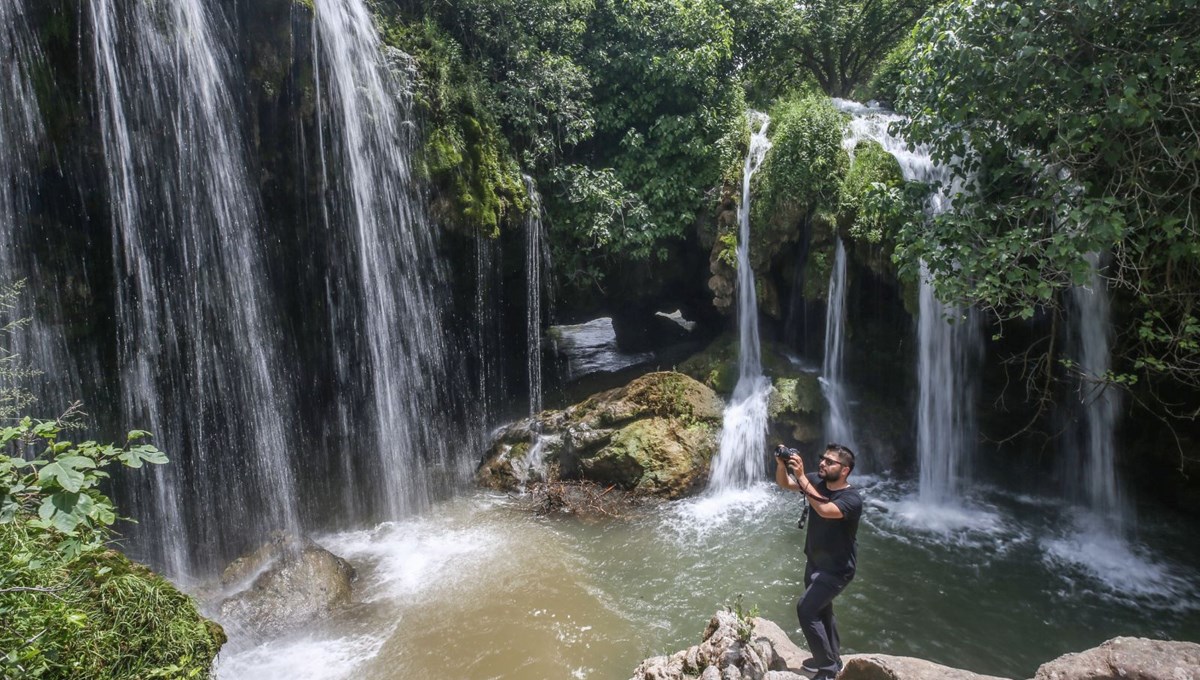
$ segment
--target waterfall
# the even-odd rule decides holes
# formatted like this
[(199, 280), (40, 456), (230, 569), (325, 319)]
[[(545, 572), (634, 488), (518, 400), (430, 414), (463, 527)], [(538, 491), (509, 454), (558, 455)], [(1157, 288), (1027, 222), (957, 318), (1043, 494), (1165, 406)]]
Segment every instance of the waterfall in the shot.
[(856, 451), (845, 391), (845, 385), (843, 377), (845, 332), (846, 258), (844, 243), (838, 238), (836, 247), (834, 265), (830, 275), (824, 348), (824, 358), (821, 383), (829, 408), (826, 417), (825, 428), (828, 441), (841, 443)]
[(542, 359), (541, 336), (543, 286), (542, 271), (549, 268), (549, 252), (544, 245), (541, 198), (532, 177), (523, 176), (530, 203), (530, 207), (525, 219), (526, 241), (526, 274), (527, 278), (526, 333), (528, 358), (527, 367), (530, 416), (542, 411)]
[(7, 285), (26, 278), (30, 284), (7, 316), (11, 319), (30, 317), (29, 325), (0, 339), (4, 347), (18, 356), (18, 363), (44, 372), (45, 379), (30, 378), (24, 387), (39, 397), (38, 411), (47, 417), (61, 413), (70, 403), (79, 398), (80, 377), (65, 345), (60, 312), (55, 295), (61, 282), (39, 268), (31, 253), (34, 243), (39, 236), (32, 218), (39, 147), (44, 141), (42, 116), (33, 84), (33, 72), (43, 61), (23, 0), (3, 0), (0, 4), (0, 59), (9, 69), (0, 79), (0, 285)]
[(0, 79), (0, 266), (4, 279), (0, 283), (7, 284), (24, 269), (18, 261), (18, 239), (29, 214), (28, 195), (32, 185), (31, 168), (37, 145), (43, 134), (41, 115), (30, 77), (32, 70), (41, 57), (28, 25), (23, 4), (17, 0), (4, 0), (0, 5), (0, 57), (6, 65), (6, 73)]
[[(345, 437), (366, 449), (356, 453), (366, 459), (354, 462), (355, 486), (363, 491), (372, 512), (396, 518), (427, 508), (436, 490), (433, 484), (437, 474), (454, 471), (452, 414), (438, 405), (465, 406), (467, 390), (455, 389), (447, 356), (445, 315), (439, 300), (446, 276), (435, 252), (435, 232), (412, 177), (410, 162), (417, 141), (412, 106), (413, 63), (406, 55), (383, 44), (365, 0), (315, 0), (314, 40), (319, 96), (320, 151), (327, 183), (329, 223), (337, 228), (328, 237), (340, 242), (331, 281), (341, 294), (352, 290), (358, 316), (345, 314), (346, 304), (331, 307), (335, 361), (351, 374), (350, 384), (360, 392), (338, 397), (365, 403), (370, 416), (351, 426)], [(360, 428), (369, 433), (365, 442), (355, 438)]]
[(1086, 256), (1091, 266), (1090, 283), (1086, 286), (1076, 286), (1071, 290), (1069, 309), (1071, 324), (1068, 332), (1072, 355), (1080, 374), (1078, 388), (1078, 426), (1073, 437), (1068, 439), (1070, 494), (1079, 500), (1113, 533), (1120, 536), (1133, 513), (1123, 499), (1116, 468), (1116, 448), (1114, 430), (1120, 415), (1121, 403), (1119, 391), (1103, 382), (1110, 367), (1111, 326), (1109, 301), (1105, 283), (1100, 274), (1099, 254), (1091, 253)]
[(230, 81), (229, 25), (214, 4), (200, 0), (154, 3), (96, 0), (88, 4), (97, 107), (112, 216), (122, 398), (126, 422), (146, 423), (174, 463), (154, 470), (150, 487), (135, 486), (129, 507), (139, 520), (135, 549), (177, 576), (198, 562), (236, 554), (273, 529), (297, 530), (299, 509), (289, 456), (296, 448), (288, 372), (278, 357), (281, 333), (266, 282), (266, 247)]
[(976, 431), (974, 403), (975, 399), (974, 364), (982, 342), (977, 321), (972, 313), (946, 307), (938, 301), (923, 269), (919, 300), (918, 339), (918, 368), (919, 396), (917, 416), (917, 440), (919, 471), (919, 496), (922, 504), (955, 505), (965, 482), (970, 477)]
[[(917, 374), (919, 385), (917, 425), (920, 502), (928, 504), (955, 504), (964, 483), (969, 478), (976, 436), (975, 409), (975, 365), (982, 350), (982, 339), (975, 311), (946, 306), (936, 299), (926, 271), (922, 265), (919, 301)], [(869, 139), (878, 143), (898, 161), (905, 180), (934, 184), (940, 188), (931, 195), (926, 206), (927, 220), (950, 208), (950, 198), (959, 188), (951, 179), (949, 168), (934, 164), (925, 146), (912, 146), (889, 132), (889, 126), (901, 118), (896, 114), (845, 100), (834, 100), (835, 105), (852, 116), (844, 143), (851, 150), (859, 139)]]
[(742, 200), (738, 210), (739, 236), (737, 253), (738, 289), (737, 303), (739, 334), (739, 377), (729, 404), (726, 409), (718, 454), (714, 462), (709, 490), (719, 492), (744, 487), (765, 479), (765, 463), (768, 395), (771, 387), (770, 382), (762, 373), (754, 275), (750, 263), (751, 178), (761, 165), (771, 145), (767, 137), (769, 118), (763, 113), (748, 112), (752, 134), (743, 172)]

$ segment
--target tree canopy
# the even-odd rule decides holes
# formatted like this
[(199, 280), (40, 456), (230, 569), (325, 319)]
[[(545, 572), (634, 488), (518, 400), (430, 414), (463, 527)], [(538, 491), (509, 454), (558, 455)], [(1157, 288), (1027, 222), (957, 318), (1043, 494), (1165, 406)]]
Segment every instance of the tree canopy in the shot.
[(1164, 377), (1200, 388), (1200, 237), (1200, 26), (1197, 0), (1148, 0), (1132, 3), (1080, 0), (956, 0), (937, 9), (915, 28), (911, 61), (900, 88), (899, 105), (911, 117), (902, 130), (912, 141), (929, 145), (937, 159), (952, 166), (962, 188), (951, 211), (901, 234), (898, 256), (909, 269), (924, 261), (942, 298), (989, 308), (1002, 318), (1029, 317), (1058, 305), (1062, 291), (1090, 280), (1089, 252), (1111, 257), (1106, 279), (1122, 301), (1124, 354), (1133, 360), (1125, 369), (1149, 378)]

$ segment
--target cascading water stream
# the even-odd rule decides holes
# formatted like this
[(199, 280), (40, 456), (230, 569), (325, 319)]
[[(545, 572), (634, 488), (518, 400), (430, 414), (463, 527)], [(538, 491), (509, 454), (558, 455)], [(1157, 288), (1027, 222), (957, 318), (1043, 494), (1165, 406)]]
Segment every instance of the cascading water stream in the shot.
[(1067, 441), (1069, 468), (1069, 493), (1086, 507), (1108, 532), (1120, 536), (1131, 521), (1132, 512), (1125, 501), (1116, 471), (1116, 446), (1114, 430), (1120, 415), (1121, 401), (1119, 392), (1104, 381), (1110, 368), (1111, 329), (1109, 300), (1105, 283), (1100, 273), (1100, 258), (1096, 253), (1086, 255), (1091, 266), (1091, 279), (1088, 286), (1075, 286), (1070, 293), (1070, 331), (1071, 351), (1080, 374), (1077, 392), (1078, 424), (1073, 436)]
[(737, 251), (739, 348), (739, 377), (729, 404), (725, 411), (720, 443), (708, 489), (716, 493), (743, 488), (765, 479), (765, 462), (767, 418), (767, 401), (771, 385), (762, 372), (754, 274), (750, 262), (751, 179), (762, 163), (771, 145), (767, 135), (769, 119), (764, 113), (748, 112), (752, 134), (743, 172), (742, 200), (738, 210), (739, 238)]
[[(352, 381), (362, 391), (355, 399), (366, 404), (368, 437), (361, 443), (369, 460), (355, 463), (356, 487), (367, 491), (376, 516), (400, 517), (428, 507), (434, 493), (432, 473), (453, 468), (451, 415), (438, 404), (465, 404), (464, 390), (455, 391), (447, 356), (445, 316), (438, 297), (446, 276), (435, 252), (434, 231), (412, 178), (409, 160), (418, 141), (412, 111), (412, 60), (383, 44), (365, 0), (316, 0), (313, 41), (322, 107), (318, 110), (322, 159), (330, 186), (329, 223), (349, 233), (330, 233), (330, 239), (346, 239), (333, 266), (336, 288), (354, 290), (360, 315), (347, 319), (341, 306), (331, 307), (335, 360), (355, 372)], [(353, 441), (354, 430), (344, 433)]]
[(525, 221), (526, 237), (526, 274), (527, 278), (526, 333), (528, 358), (527, 367), (530, 416), (542, 411), (542, 354), (541, 329), (543, 293), (542, 272), (549, 269), (549, 252), (544, 246), (541, 197), (532, 177), (523, 176), (530, 205)]
[(174, 463), (154, 470), (151, 487), (133, 486), (130, 508), (139, 522), (134, 549), (178, 577), (200, 562), (229, 558), (272, 530), (297, 531), (299, 511), (289, 456), (295, 448), (287, 374), (278, 358), (280, 336), (265, 273), (265, 248), (256, 196), (247, 173), (246, 152), (230, 84), (231, 64), (226, 20), (212, 4), (201, 0), (174, 0), (168, 3), (120, 3), (113, 0), (88, 2), (97, 103), (114, 230), (113, 253), (118, 289), (119, 348), (124, 418), (151, 428)]
[[(975, 364), (983, 348), (978, 321), (973, 311), (946, 307), (935, 296), (923, 267), (919, 299), (917, 372), (919, 387), (917, 416), (919, 471), (919, 499), (925, 505), (955, 505), (970, 474), (976, 436), (975, 409)], [(860, 138), (873, 140), (898, 161), (905, 180), (937, 185), (939, 189), (931, 195), (926, 206), (927, 220), (949, 209), (949, 199), (958, 188), (952, 181), (949, 168), (935, 164), (923, 146), (914, 147), (889, 132), (888, 127), (901, 118), (896, 114), (844, 100), (834, 100), (835, 106), (853, 116), (846, 133), (846, 144), (851, 150)]]
[(821, 385), (829, 407), (826, 417), (825, 426), (827, 441), (841, 443), (858, 452), (855, 445), (843, 377), (845, 336), (846, 254), (842, 240), (838, 238), (835, 253), (835, 259), (829, 283), (823, 365)]

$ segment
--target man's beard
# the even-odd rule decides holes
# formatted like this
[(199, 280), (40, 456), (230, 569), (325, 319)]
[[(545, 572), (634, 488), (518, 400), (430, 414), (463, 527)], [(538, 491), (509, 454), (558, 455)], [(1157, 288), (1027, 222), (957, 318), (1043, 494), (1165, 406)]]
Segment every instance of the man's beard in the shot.
[(819, 478), (827, 482), (833, 482), (838, 480), (840, 476), (840, 470), (835, 473), (828, 468), (818, 469)]

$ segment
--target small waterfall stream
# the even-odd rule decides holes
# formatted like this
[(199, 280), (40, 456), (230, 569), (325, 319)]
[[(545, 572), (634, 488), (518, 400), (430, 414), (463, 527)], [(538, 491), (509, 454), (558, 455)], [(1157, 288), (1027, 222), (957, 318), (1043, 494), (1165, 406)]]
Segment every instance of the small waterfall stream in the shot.
[(60, 274), (42, 271), (32, 254), (41, 235), (32, 216), (37, 196), (37, 167), (40, 150), (45, 141), (42, 113), (34, 87), (34, 71), (44, 65), (44, 58), (29, 20), (26, 0), (6, 0), (0, 3), (0, 61), (8, 69), (0, 79), (0, 285), (10, 285), (23, 278), (29, 285), (16, 302), (17, 307), (6, 315), (9, 319), (30, 318), (29, 325), (0, 339), (3, 347), (17, 355), (19, 364), (44, 372), (44, 379), (30, 378), (25, 387), (39, 399), (38, 407), (45, 413), (60, 413), (79, 396), (80, 375), (66, 346), (61, 313), (56, 295), (61, 282)]
[(725, 414), (719, 449), (708, 488), (713, 493), (742, 488), (765, 479), (765, 462), (768, 394), (771, 388), (770, 382), (762, 373), (757, 304), (754, 276), (750, 262), (751, 179), (762, 163), (771, 145), (767, 135), (769, 119), (765, 114), (751, 111), (748, 115), (752, 134), (743, 172), (742, 200), (738, 210), (739, 236), (737, 253), (738, 287), (737, 307), (739, 334), (739, 377)]
[(541, 329), (543, 310), (543, 294), (542, 271), (549, 271), (549, 250), (545, 246), (541, 196), (532, 177), (527, 175), (523, 177), (530, 202), (530, 208), (525, 218), (526, 244), (526, 316), (527, 368), (530, 416), (540, 412), (543, 406)]
[(854, 440), (843, 376), (845, 339), (846, 255), (844, 243), (839, 237), (836, 245), (834, 266), (831, 271), (828, 295), (823, 367), (821, 385), (828, 404), (825, 427), (827, 441), (841, 443), (858, 452)]
[[(331, 223), (347, 231), (331, 233), (330, 239), (346, 239), (332, 273), (334, 286), (354, 291), (360, 316), (347, 316), (342, 306), (333, 308), (334, 347), (338, 363), (346, 365), (360, 393), (338, 397), (366, 403), (370, 414), (365, 424), (370, 434), (360, 455), (369, 459), (355, 463), (355, 486), (371, 495), (369, 505), (388, 517), (400, 517), (428, 507), (434, 495), (432, 471), (453, 469), (447, 415), (437, 404), (463, 403), (461, 396), (454, 402), (447, 400), (452, 389), (440, 293), (446, 275), (434, 251), (434, 231), (413, 180), (409, 161), (417, 140), (412, 111), (412, 62), (406, 55), (383, 45), (365, 0), (316, 0), (314, 30), (316, 69), (326, 106), (318, 110), (321, 152), (327, 178), (334, 190), (329, 192)], [(345, 436), (359, 441), (352, 431)]]
[[(937, 300), (923, 268), (919, 299), (917, 376), (919, 385), (917, 424), (919, 476), (919, 500), (926, 505), (955, 505), (969, 477), (976, 439), (975, 406), (976, 363), (983, 349), (978, 320), (973, 311), (947, 307)], [(931, 195), (925, 207), (929, 219), (948, 209), (950, 196), (956, 191), (948, 168), (934, 164), (925, 148), (913, 147), (889, 132), (889, 126), (900, 118), (897, 114), (848, 101), (834, 99), (837, 107), (853, 116), (847, 132), (848, 149), (860, 139), (869, 139), (878, 143), (898, 161), (905, 180), (936, 184), (940, 189)]]
[(1098, 519), (1104, 529), (1121, 536), (1132, 521), (1132, 510), (1125, 501), (1116, 469), (1115, 427), (1120, 416), (1121, 400), (1119, 390), (1103, 382), (1110, 367), (1112, 325), (1110, 319), (1110, 308), (1106, 284), (1100, 273), (1100, 256), (1092, 252), (1087, 257), (1092, 267), (1089, 285), (1072, 287), (1070, 295), (1068, 335), (1072, 354), (1080, 374), (1075, 407), (1079, 422), (1067, 442), (1068, 456), (1068, 493)]

